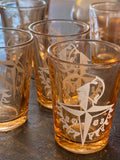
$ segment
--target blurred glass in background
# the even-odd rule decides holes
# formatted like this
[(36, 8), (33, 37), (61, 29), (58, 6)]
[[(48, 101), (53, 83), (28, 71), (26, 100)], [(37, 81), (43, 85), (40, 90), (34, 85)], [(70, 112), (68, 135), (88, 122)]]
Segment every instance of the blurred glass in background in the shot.
[(112, 2), (110, 1), (115, 2), (120, 1), (120, 0), (76, 0), (75, 3), (72, 8), (71, 14), (71, 18), (75, 20), (80, 20), (85, 22), (89, 24), (89, 5), (94, 2), (107, 2), (105, 1), (110, 2)]

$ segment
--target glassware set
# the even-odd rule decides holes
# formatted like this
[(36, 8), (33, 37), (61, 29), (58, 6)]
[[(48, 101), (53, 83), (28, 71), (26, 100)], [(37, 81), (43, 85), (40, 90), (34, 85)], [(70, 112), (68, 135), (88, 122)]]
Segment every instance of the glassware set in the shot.
[(89, 3), (77, 0), (75, 5), (71, 12), (74, 20), (60, 19), (49, 20), (49, 0), (47, 2), (43, 0), (18, 0), (6, 1), (1, 3), (0, 10), (3, 27), (0, 31), (0, 56), (0, 128), (0, 132), (5, 132), (16, 128), (26, 122), (28, 114), (28, 107), (32, 66), (32, 62), (34, 62), (35, 80), (39, 105), (49, 109), (53, 109), (55, 139), (58, 144), (65, 149), (74, 153), (83, 154), (93, 153), (102, 149), (107, 145), (118, 94), (120, 82), (120, 10), (119, 12), (120, 2), (93, 2), (92, 0), (88, 2)]

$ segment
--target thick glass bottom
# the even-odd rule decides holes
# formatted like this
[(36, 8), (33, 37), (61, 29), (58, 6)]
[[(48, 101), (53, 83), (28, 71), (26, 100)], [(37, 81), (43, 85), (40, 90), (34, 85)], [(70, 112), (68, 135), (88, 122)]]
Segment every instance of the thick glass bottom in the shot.
[[(14, 129), (20, 126), (25, 123), (27, 119), (28, 111), (27, 110), (20, 115), (19, 116), (18, 118), (12, 119), (8, 121), (2, 121), (4, 122), (1, 121), (0, 124), (0, 132), (6, 132)], [(2, 118), (6, 118), (4, 117), (6, 116), (2, 117)], [(1, 119), (1, 118), (0, 116), (0, 121)]]
[(54, 108), (52, 106), (52, 101), (41, 95), (37, 97), (39, 98), (37, 99), (40, 104), (45, 107), (49, 109), (50, 109)]
[(71, 152), (79, 154), (88, 154), (96, 152), (101, 150), (106, 146), (108, 141), (108, 137), (105, 137), (104, 139), (97, 141), (91, 142), (93, 143), (88, 143), (84, 144), (84, 145), (83, 147), (81, 143), (78, 143), (70, 141), (67, 139), (63, 137), (59, 137), (55, 135), (55, 139), (58, 144), (63, 148)]

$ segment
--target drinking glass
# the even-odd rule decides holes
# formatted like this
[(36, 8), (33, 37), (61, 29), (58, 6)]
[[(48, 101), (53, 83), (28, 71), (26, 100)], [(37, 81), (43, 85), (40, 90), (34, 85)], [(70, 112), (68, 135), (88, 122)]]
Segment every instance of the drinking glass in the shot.
[(51, 80), (53, 106), (54, 120), (55, 138), (58, 144), (67, 150), (76, 153), (82, 154), (86, 154), (96, 152), (104, 148), (107, 144), (112, 121), (119, 89), (120, 77), (120, 46), (107, 42), (103, 41), (91, 40), (70, 40), (68, 41), (60, 42), (53, 45), (48, 48), (48, 54), (49, 68)]
[(38, 102), (42, 105), (48, 108), (52, 109), (52, 102), (51, 89), (51, 85), (49, 76), (48, 63), (47, 53), (47, 49), (49, 46), (50, 45), (56, 42), (69, 39), (86, 38), (89, 32), (89, 27), (86, 23), (69, 20), (41, 20), (43, 21), (36, 22), (30, 25), (29, 28), (29, 29), (34, 36), (35, 40), (35, 52), (34, 61), (35, 75), (37, 92), (38, 98)]
[(31, 68), (32, 59), (33, 51), (33, 37), (31, 33), (30, 32), (16, 29), (1, 28), (0, 31), (0, 83), (0, 132), (3, 132), (11, 130), (21, 125), (26, 122), (28, 113), (29, 92), (30, 90)]
[(112, 42), (117, 44), (120, 45), (120, 3), (118, 2), (103, 2), (97, 3), (97, 2), (92, 4), (91, 3), (89, 12), (90, 18), (90, 29), (91, 27), (90, 34), (90, 38), (93, 39), (102, 40)]
[[(90, 23), (89, 20), (89, 5), (92, 3), (96, 2), (96, 0), (76, 0), (75, 3), (72, 8), (71, 13), (71, 18), (75, 20), (80, 20), (85, 22), (89, 24)], [(116, 2), (119, 0), (107, 0), (107, 2)], [(106, 0), (97, 0), (97, 2), (102, 2), (100, 1), (105, 2), (106, 2)]]
[(2, 19), (2, 23), (3, 27), (9, 27), (23, 29), (27, 30), (29, 25), (30, 24), (35, 21), (38, 21), (44, 19), (46, 15), (46, 8), (47, 6), (45, 0), (13, 0), (9, 1), (7, 0), (3, 0), (5, 1), (1, 2), (0, 9)]

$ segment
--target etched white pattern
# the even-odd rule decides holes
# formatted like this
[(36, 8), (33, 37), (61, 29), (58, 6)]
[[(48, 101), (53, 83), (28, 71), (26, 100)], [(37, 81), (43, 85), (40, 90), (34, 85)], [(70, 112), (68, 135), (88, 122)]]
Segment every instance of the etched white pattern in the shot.
[[(5, 67), (11, 70), (12, 76), (13, 84), (12, 84), (14, 92), (15, 92), (16, 88), (16, 82), (15, 84), (16, 78), (16, 72), (20, 73), (24, 73), (24, 68), (22, 64), (19, 60), (20, 57), (19, 54), (15, 54), (14, 56), (11, 54), (9, 54), (9, 60), (8, 60), (4, 62), (0, 62), (0, 64), (5, 65)], [(14, 94), (15, 96), (15, 93)]]
[(38, 71), (39, 75), (40, 80), (41, 78), (41, 83), (44, 85), (45, 89), (51, 90), (51, 86), (50, 81), (49, 72), (48, 68), (39, 67)]
[[(112, 108), (114, 104), (103, 106), (95, 105), (99, 102), (98, 101), (102, 96), (105, 90), (105, 86), (104, 82), (101, 78), (97, 77), (95, 79), (88, 83), (77, 89), (78, 93), (78, 100), (80, 100), (80, 104), (76, 105), (72, 105), (66, 104), (59, 102), (57, 102), (58, 113), (56, 113), (60, 116), (59, 121), (61, 121), (63, 124), (63, 130), (65, 127), (68, 131), (67, 134), (71, 133), (75, 133), (73, 134), (73, 138), (74, 138), (79, 135), (81, 135), (82, 146), (85, 142), (88, 135), (89, 137), (89, 139), (92, 140), (94, 135), (99, 136), (99, 132), (101, 131), (104, 132), (104, 126), (107, 125), (108, 125), (108, 119), (112, 118), (111, 117), (110, 113), (114, 110)], [(79, 121), (79, 125), (80, 131), (76, 131), (68, 125), (69, 117), (64, 117), (63, 112), (64, 109), (72, 115), (76, 116)], [(106, 113), (108, 113), (106, 119), (102, 118), (100, 124), (101, 122), (101, 126), (98, 129), (93, 132), (89, 132), (89, 131), (93, 118), (98, 117), (105, 114)], [(98, 83), (101, 83), (102, 85), (102, 89), (101, 93), (98, 93), (93, 99), (89, 97), (90, 89), (90, 85), (98, 85)], [(81, 123), (81, 116), (83, 115), (85, 116), (84, 121), (84, 129), (82, 129), (82, 125), (83, 121)], [(98, 124), (99, 118), (93, 122), (93, 124), (94, 126)], [(88, 107), (88, 102), (91, 101), (91, 107)], [(76, 122), (75, 118), (72, 122), (74, 125)], [(78, 107), (79, 109), (79, 110), (74, 108)], [(91, 114), (94, 113), (94, 115)]]
[[(68, 62), (73, 62), (74, 63), (77, 57), (78, 63), (83, 64), (88, 64), (89, 61), (90, 63), (90, 59), (83, 53), (78, 50), (75, 45), (71, 43), (72, 44), (70, 44), (66, 47), (60, 51), (58, 57), (59, 55), (60, 59), (70, 61)], [(67, 51), (69, 51), (69, 54), (67, 54)]]
[[(16, 81), (16, 74), (22, 73), (24, 76), (24, 68), (21, 62), (20, 61), (20, 57), (22, 56), (22, 52), (21, 55), (19, 53), (11, 54), (8, 53), (7, 56), (7, 60), (5, 61), (1, 61), (0, 64), (1, 73), (0, 76), (0, 82), (1, 82), (3, 86), (5, 86), (6, 89), (0, 89), (1, 97), (0, 103), (1, 107), (3, 106), (3, 102), (5, 103), (9, 103), (8, 98), (8, 97), (12, 96), (12, 95), (8, 95), (7, 92), (13, 90), (13, 98), (14, 96), (15, 98), (16, 91), (20, 91), (20, 88), (23, 82), (24, 82), (20, 77), (20, 75), (17, 75), (18, 76), (19, 76), (17, 80)], [(17, 83), (19, 83), (19, 87), (18, 85)]]
[(4, 107), (6, 103), (7, 105), (10, 101), (7, 99), (12, 96), (8, 94), (9, 90), (4, 90), (6, 89), (2, 90), (4, 89), (0, 89), (0, 107)]
[[(63, 83), (63, 90), (65, 90), (64, 94), (65, 98), (61, 98), (61, 102), (57, 102), (56, 106), (58, 110), (57, 115), (58, 113), (58, 118), (59, 120), (62, 124), (63, 129), (66, 129), (66, 133), (71, 136), (73, 136), (74, 140), (77, 136), (81, 137), (81, 141), (83, 146), (85, 143), (86, 139), (92, 140), (94, 136), (98, 137), (100, 133), (100, 132), (104, 132), (105, 128), (105, 125), (108, 125), (108, 121), (111, 117), (111, 112), (113, 112), (112, 108), (114, 104), (107, 105), (103, 106), (97, 105), (100, 98), (101, 99), (103, 95), (105, 90), (105, 86), (104, 82), (100, 77), (90, 74), (87, 73), (87, 67), (76, 65), (76, 66), (75, 70), (71, 64), (71, 67), (65, 63), (57, 65), (58, 69), (58, 70), (65, 74), (65, 78), (63, 75), (62, 85)], [(76, 63), (76, 59), (78, 63), (87, 64), (91, 61), (90, 60), (86, 55), (78, 50), (75, 45), (71, 44), (70, 44), (60, 52), (58, 56), (60, 59), (69, 61), (70, 62)], [(79, 131), (73, 127), (73, 126), (77, 125), (77, 127), (79, 123)], [(91, 126), (95, 128), (96, 126), (96, 129), (91, 131), (90, 128)], [(78, 97), (74, 95), (78, 93)], [(74, 98), (71, 96), (73, 93)], [(62, 89), (60, 94), (62, 95)], [(66, 114), (64, 114), (65, 111)], [(103, 116), (106, 115), (108, 116)]]

